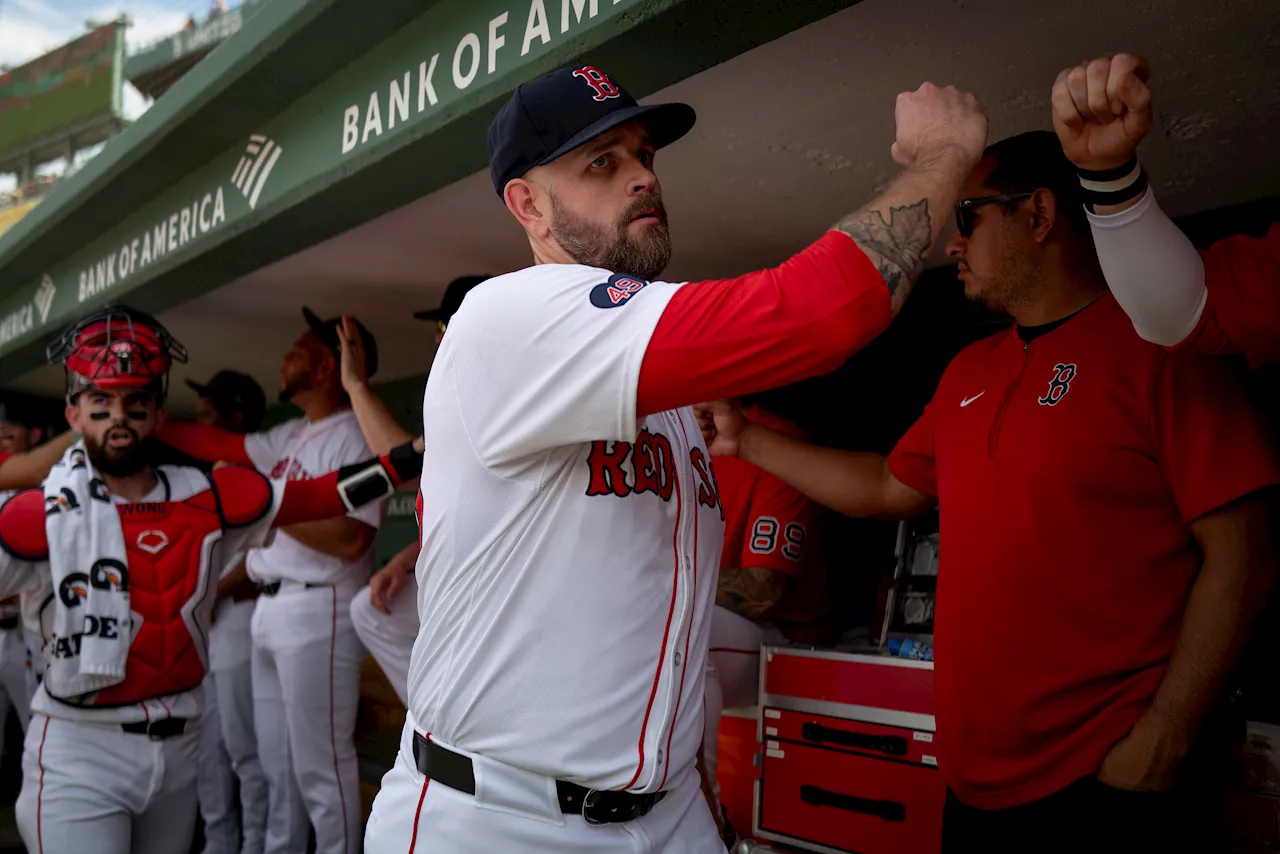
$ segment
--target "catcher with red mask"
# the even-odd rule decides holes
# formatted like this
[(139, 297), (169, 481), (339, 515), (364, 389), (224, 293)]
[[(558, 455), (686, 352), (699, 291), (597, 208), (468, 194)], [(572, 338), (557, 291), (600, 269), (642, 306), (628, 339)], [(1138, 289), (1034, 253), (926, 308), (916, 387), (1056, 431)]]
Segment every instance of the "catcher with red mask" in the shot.
[(420, 472), (421, 458), (408, 446), (316, 479), (275, 484), (249, 468), (224, 467), (207, 474), (195, 468), (153, 465), (153, 436), (163, 420), (168, 374), (173, 361), (186, 361), (186, 350), (153, 318), (124, 306), (108, 306), (78, 321), (48, 348), (49, 361), (66, 367), (68, 423), (82, 436), (53, 467), (41, 488), (21, 491), (0, 509), (0, 597), (23, 592), (27, 624), (40, 623), (46, 676), (34, 700), (23, 760), (24, 782), (17, 806), (18, 825), (28, 850), (51, 854), (91, 851), (107, 854), (187, 852), (195, 826), (198, 727), (207, 657), (207, 638), (217, 579), (227, 559), (264, 542), (275, 527), (341, 515), (383, 497)]

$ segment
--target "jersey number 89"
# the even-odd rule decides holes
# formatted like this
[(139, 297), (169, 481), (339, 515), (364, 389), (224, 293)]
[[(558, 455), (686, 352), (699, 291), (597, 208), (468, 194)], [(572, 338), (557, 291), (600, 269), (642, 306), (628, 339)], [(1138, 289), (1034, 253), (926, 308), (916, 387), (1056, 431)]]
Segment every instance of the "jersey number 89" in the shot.
[[(771, 517), (761, 516), (756, 519), (748, 546), (753, 553), (764, 555), (771, 554), (777, 546), (779, 526), (778, 520)], [(806, 529), (798, 523), (792, 522), (786, 525), (783, 534), (782, 555), (791, 561), (798, 561), (802, 555)]]

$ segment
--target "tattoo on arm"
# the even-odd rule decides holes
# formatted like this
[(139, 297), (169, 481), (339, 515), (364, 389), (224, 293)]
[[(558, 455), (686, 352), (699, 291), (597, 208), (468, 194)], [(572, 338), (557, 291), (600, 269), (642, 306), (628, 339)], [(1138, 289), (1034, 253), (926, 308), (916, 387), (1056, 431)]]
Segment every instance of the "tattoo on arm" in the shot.
[(892, 296), (896, 296), (900, 288), (908, 290), (922, 269), (933, 239), (932, 228), (927, 199), (922, 199), (912, 204), (890, 207), (888, 219), (879, 209), (863, 209), (848, 216), (835, 225), (835, 229), (850, 236), (873, 262), (884, 279)]
[(740, 569), (721, 570), (718, 582), (716, 603), (748, 619), (757, 620), (776, 603), (784, 591), (785, 579), (782, 573), (762, 567), (747, 567)]

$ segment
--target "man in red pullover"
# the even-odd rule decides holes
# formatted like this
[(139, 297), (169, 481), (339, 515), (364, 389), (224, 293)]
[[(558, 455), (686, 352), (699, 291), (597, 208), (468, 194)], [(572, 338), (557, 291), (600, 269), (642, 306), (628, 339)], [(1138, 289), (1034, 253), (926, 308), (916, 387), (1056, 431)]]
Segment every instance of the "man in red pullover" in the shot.
[(853, 517), (907, 518), (938, 505), (943, 546), (935, 627), (939, 766), (950, 788), (944, 823), (944, 852), (1061, 852), (1208, 851), (1186, 824), (1203, 806), (1187, 807), (1168, 789), (1273, 583), (1274, 557), (1266, 505), (1257, 492), (1280, 481), (1273, 447), (1222, 361), (1170, 352), (1140, 339), (1107, 288), (1092, 248), (1074, 170), (1051, 132), (1034, 132), (994, 144), (970, 177), (957, 208), (958, 231), (947, 244), (969, 298), (1014, 317), (1014, 327), (967, 347), (951, 362), (927, 408), (889, 456), (820, 448), (746, 422), (724, 403), (702, 412), (712, 454), (737, 455), (794, 485), (818, 502)]

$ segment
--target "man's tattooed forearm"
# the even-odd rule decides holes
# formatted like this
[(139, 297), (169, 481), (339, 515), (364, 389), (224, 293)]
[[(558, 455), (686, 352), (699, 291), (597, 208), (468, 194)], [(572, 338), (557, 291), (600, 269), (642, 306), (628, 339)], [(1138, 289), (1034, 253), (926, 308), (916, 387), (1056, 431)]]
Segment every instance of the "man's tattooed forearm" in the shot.
[(875, 264), (893, 296), (904, 284), (909, 288), (921, 270), (932, 243), (932, 228), (927, 199), (922, 199), (913, 204), (890, 208), (888, 220), (878, 209), (864, 209), (850, 215), (837, 224), (834, 228), (849, 235)]

